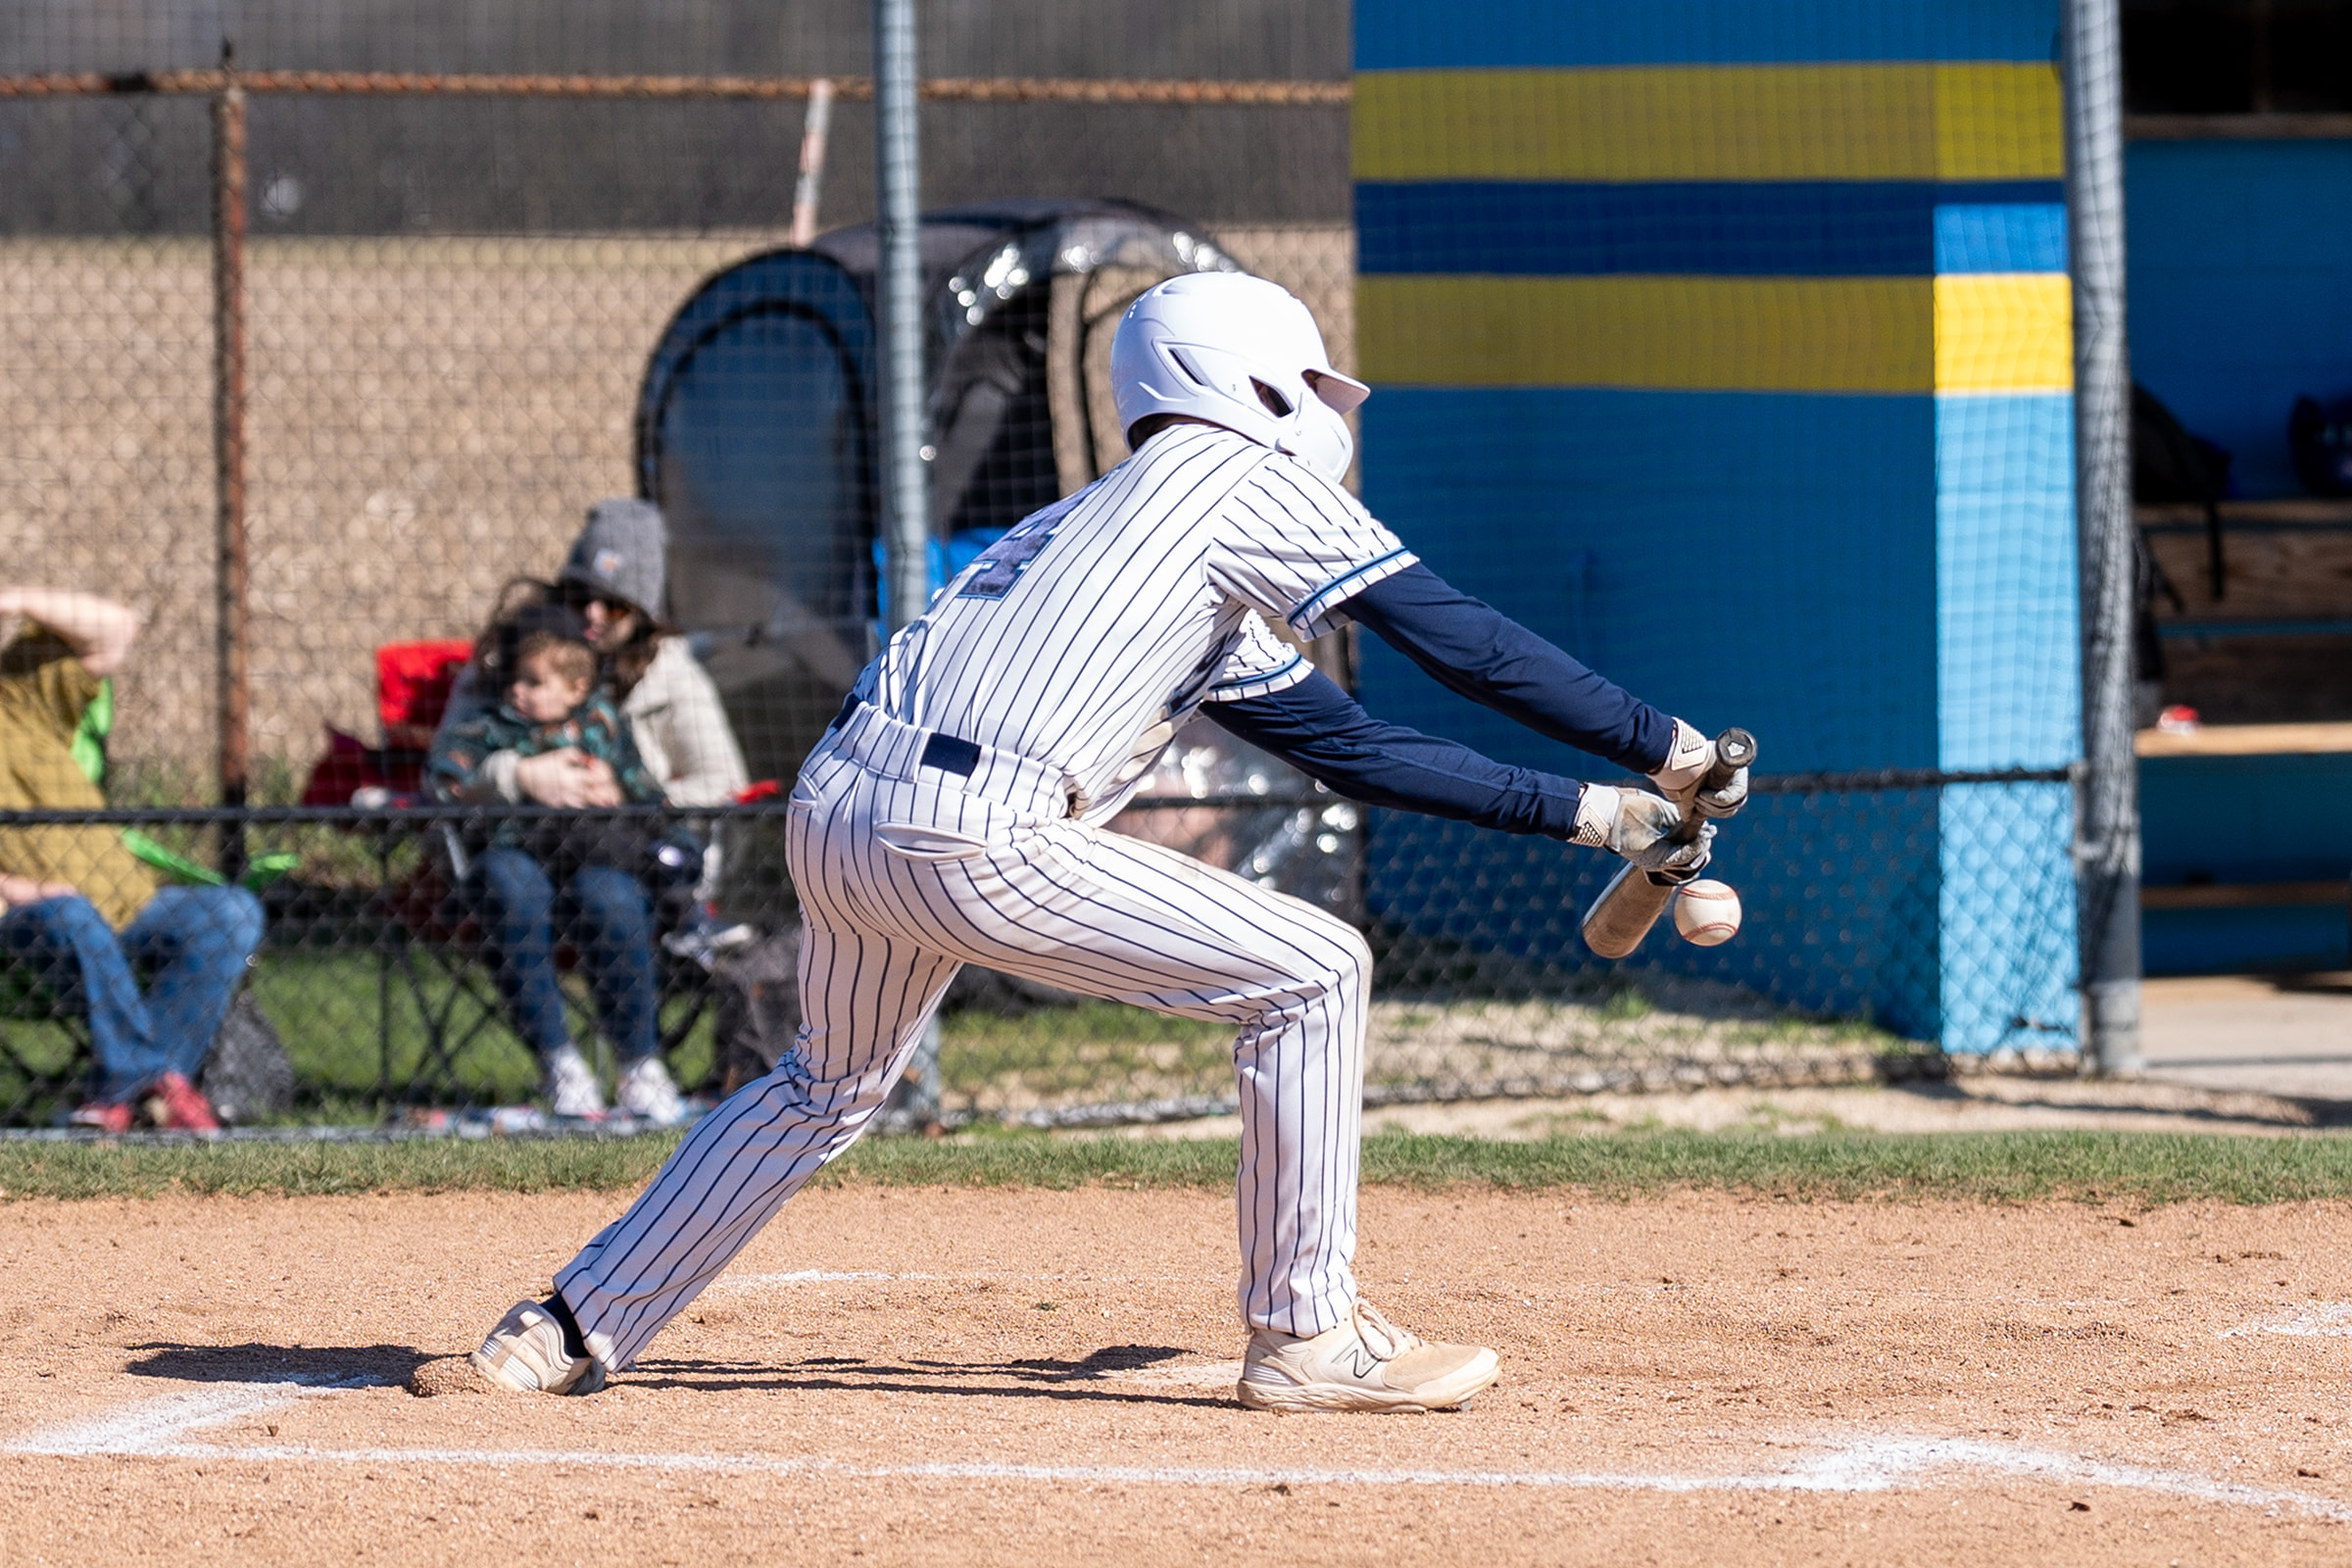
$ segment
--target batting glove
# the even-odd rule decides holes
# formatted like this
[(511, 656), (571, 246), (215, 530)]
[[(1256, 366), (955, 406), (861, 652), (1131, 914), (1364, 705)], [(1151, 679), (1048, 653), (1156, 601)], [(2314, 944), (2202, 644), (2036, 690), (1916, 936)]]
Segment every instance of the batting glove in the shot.
[(1709, 819), (1725, 819), (1737, 813), (1746, 803), (1748, 792), (1748, 768), (1739, 768), (1728, 783), (1710, 790), (1701, 786), (1717, 761), (1714, 742), (1678, 717), (1674, 722), (1674, 742), (1666, 762), (1649, 775), (1660, 791), (1679, 806)]
[(1687, 843), (1673, 843), (1671, 836), (1683, 824), (1683, 811), (1672, 802), (1644, 791), (1587, 783), (1580, 798), (1572, 842), (1612, 851), (1645, 870), (1664, 872), (1695, 872), (1706, 864), (1716, 829), (1712, 821), (1703, 821), (1696, 839)]

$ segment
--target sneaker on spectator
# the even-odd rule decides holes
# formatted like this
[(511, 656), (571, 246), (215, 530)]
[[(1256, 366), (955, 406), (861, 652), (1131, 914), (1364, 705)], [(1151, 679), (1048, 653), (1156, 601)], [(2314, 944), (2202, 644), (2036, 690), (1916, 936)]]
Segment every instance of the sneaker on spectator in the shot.
[(712, 968), (720, 955), (755, 939), (758, 933), (746, 923), (722, 924), (710, 911), (708, 906), (698, 906), (694, 917), (662, 938), (662, 946), (675, 956), (694, 961), (706, 969)]
[(631, 1065), (621, 1076), (615, 1098), (617, 1109), (657, 1127), (676, 1127), (688, 1119), (689, 1108), (660, 1056), (648, 1056)]
[(567, 1043), (550, 1054), (547, 1066), (546, 1092), (552, 1114), (558, 1118), (594, 1119), (603, 1117), (606, 1108), (595, 1073), (576, 1047)]
[(154, 1097), (162, 1102), (166, 1113), (158, 1121), (165, 1128), (202, 1134), (218, 1134), (221, 1129), (221, 1124), (208, 1099), (183, 1075), (176, 1072), (167, 1072), (158, 1079), (153, 1090)]
[(90, 1102), (79, 1106), (68, 1114), (68, 1126), (90, 1129), (110, 1134), (124, 1134), (131, 1129), (135, 1113), (128, 1102)]

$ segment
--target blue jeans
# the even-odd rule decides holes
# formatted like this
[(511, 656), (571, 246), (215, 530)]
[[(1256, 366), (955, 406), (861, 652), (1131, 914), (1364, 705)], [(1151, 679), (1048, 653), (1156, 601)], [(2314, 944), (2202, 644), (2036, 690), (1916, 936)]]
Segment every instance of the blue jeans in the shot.
[[(77, 896), (46, 900), (0, 913), (0, 952), (33, 971), (62, 1008), (86, 1014), (99, 1072), (99, 1101), (127, 1102), (167, 1071), (197, 1078), (265, 928), (263, 906), (249, 891), (233, 887), (170, 887), (159, 890), (139, 915), (118, 935), (87, 900)], [(133, 965), (150, 970), (151, 978), (143, 995)]]
[(479, 919), (495, 981), (524, 1041), (543, 1058), (569, 1041), (554, 952), (560, 934), (577, 950), (589, 979), (600, 1025), (625, 1066), (658, 1051), (652, 916), (646, 892), (632, 875), (612, 866), (593, 864), (578, 869), (560, 892), (540, 863), (519, 850), (494, 847), (478, 856), (463, 887)]

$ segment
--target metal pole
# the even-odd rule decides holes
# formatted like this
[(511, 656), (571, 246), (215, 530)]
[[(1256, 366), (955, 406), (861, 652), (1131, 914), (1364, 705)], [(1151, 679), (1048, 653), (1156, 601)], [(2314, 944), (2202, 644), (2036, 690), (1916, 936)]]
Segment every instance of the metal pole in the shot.
[(822, 174), (825, 162), (834, 86), (830, 79), (820, 77), (811, 83), (806, 116), (792, 214), (790, 243), (797, 248), (808, 248), (815, 236)]
[(2079, 792), (2079, 873), (2084, 1070), (2128, 1075), (2140, 1070), (2140, 844), (2133, 744), (2133, 521), (2130, 478), (2130, 376), (2126, 331), (2122, 70), (2119, 0), (2066, 0), (2064, 50), (2069, 239), (2073, 289), (2077, 490), (2082, 623), (2082, 715), (2085, 764)]
[[(220, 803), (233, 807), (246, 804), (249, 776), (249, 722), (246, 506), (244, 465), (244, 429), (246, 389), (243, 280), (246, 228), (246, 98), (233, 74), (233, 46), (223, 43), (222, 62), (228, 79), (214, 97), (213, 223), (216, 354), (215, 423), (217, 532), (217, 661), (218, 759)], [(240, 830), (224, 826), (220, 846), (221, 870), (233, 881), (244, 873), (244, 846)]]
[[(930, 500), (925, 445), (925, 373), (921, 291), (918, 83), (914, 0), (874, 0), (874, 68), (879, 201), (881, 379), (883, 524), (889, 626), (894, 633), (924, 613), (929, 598)], [(917, 1123), (937, 1123), (940, 1107), (938, 1028), (935, 1020), (927, 1024), (906, 1077), (902, 1103)]]

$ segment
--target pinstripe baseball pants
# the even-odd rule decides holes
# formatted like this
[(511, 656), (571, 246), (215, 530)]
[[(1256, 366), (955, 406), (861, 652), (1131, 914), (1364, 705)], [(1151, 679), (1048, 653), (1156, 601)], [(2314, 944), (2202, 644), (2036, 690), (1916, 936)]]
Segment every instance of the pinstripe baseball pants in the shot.
[(1308, 1336), (1338, 1325), (1352, 1304), (1362, 1062), (1371, 958), (1359, 933), (1329, 914), (1166, 850), (1071, 819), (1059, 773), (979, 747), (968, 777), (924, 762), (928, 734), (862, 708), (810, 756), (792, 798), (787, 859), (803, 905), (802, 1033), (772, 1074), (732, 1095), (691, 1131), (645, 1193), (556, 1277), (593, 1354), (614, 1370), (628, 1366), (665, 1323), (692, 1301), (818, 1167), (850, 1147), (879, 1110), (955, 971), (971, 961), (1090, 995), (1233, 1026), (1244, 1138), (1237, 1191), (1243, 1269), (1238, 1300), (1246, 1323)]

